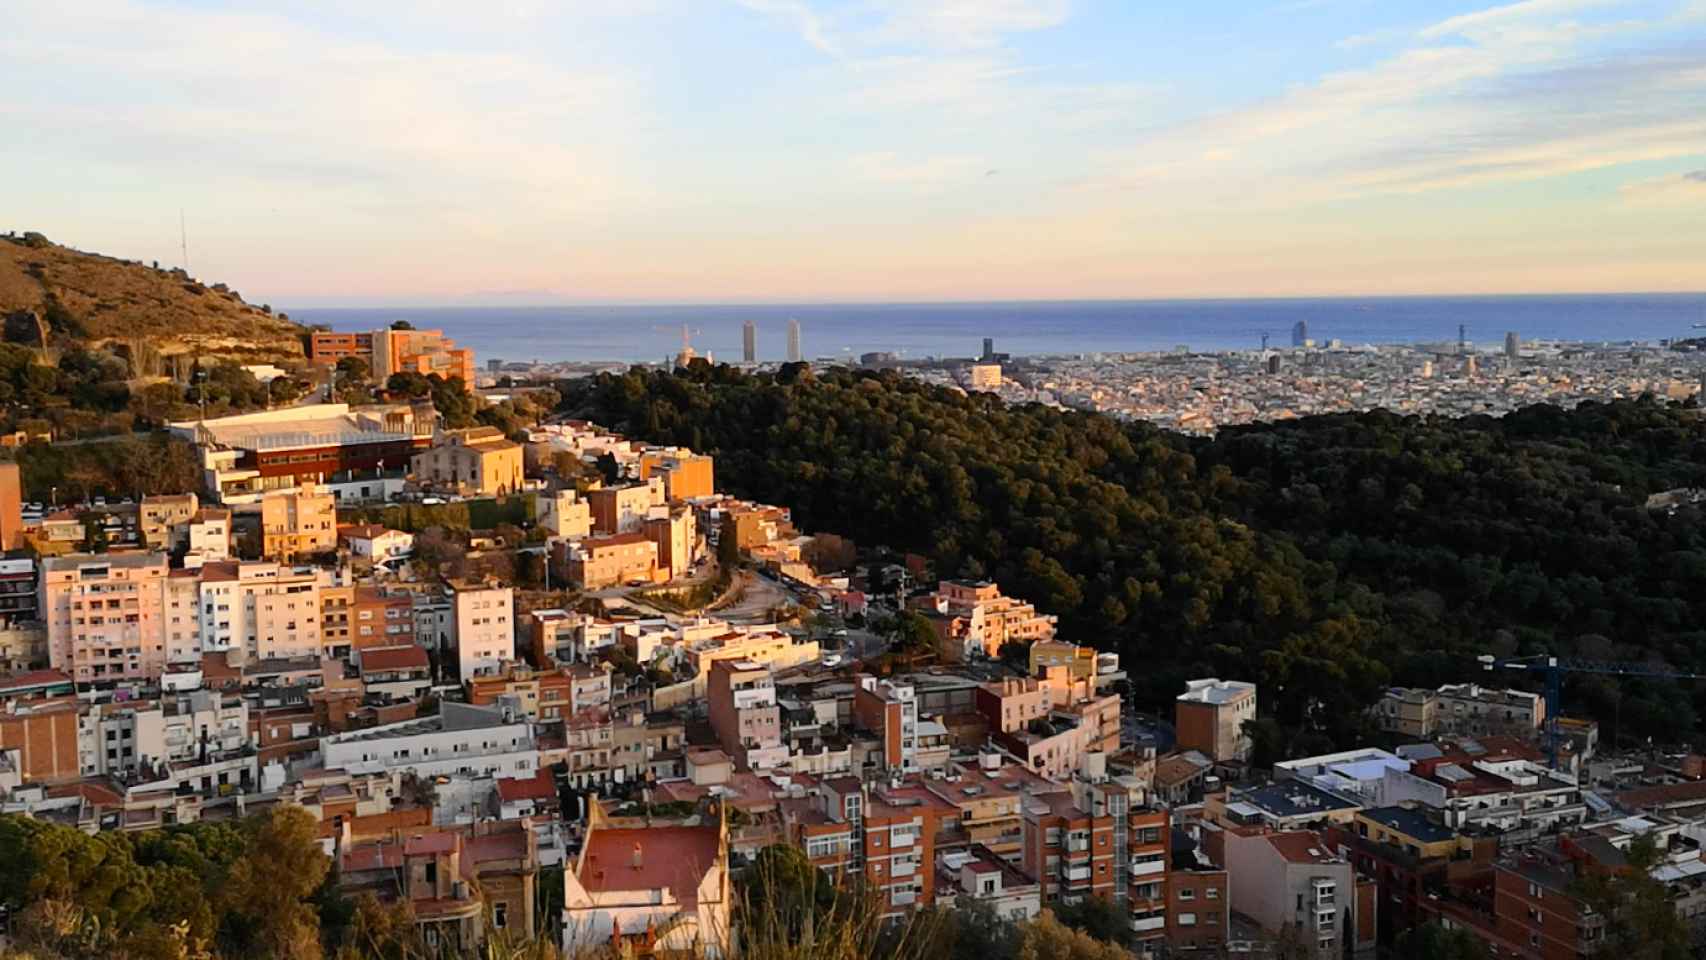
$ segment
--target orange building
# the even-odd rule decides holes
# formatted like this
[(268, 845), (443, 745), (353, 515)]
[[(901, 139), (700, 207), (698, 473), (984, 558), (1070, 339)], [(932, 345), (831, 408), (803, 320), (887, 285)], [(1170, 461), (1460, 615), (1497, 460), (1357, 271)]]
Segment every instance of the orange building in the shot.
[(669, 501), (677, 503), (714, 494), (714, 465), (712, 457), (677, 448), (650, 449), (641, 455), (638, 474), (643, 481), (657, 476), (663, 478), (665, 494)]
[(586, 590), (596, 590), (633, 581), (655, 582), (659, 579), (658, 546), (643, 533), (626, 533), (612, 536), (588, 538), (566, 547), (569, 579)]
[(0, 705), (0, 756), (16, 751), (14, 755), (21, 779), (26, 783), (56, 783), (76, 781), (82, 777), (78, 744), (79, 704), (76, 698), (67, 696), (48, 699), (12, 700)]
[(21, 509), (22, 493), (20, 467), (14, 462), (0, 462), (0, 550), (12, 550), (22, 546), (22, 528)]
[(262, 549), (264, 558), (291, 563), (300, 558), (335, 550), (337, 543), (335, 497), (330, 491), (321, 491), (313, 482), (303, 482), (297, 490), (266, 493), (261, 500)]
[(331, 366), (346, 357), (357, 357), (367, 362), (374, 379), (382, 383), (394, 373), (412, 372), (427, 376), (435, 374), (445, 379), (459, 377), (471, 388), (475, 374), (475, 358), (472, 349), (460, 348), (440, 330), (385, 329), (371, 332), (342, 332), (320, 331), (310, 334), (308, 355), (311, 362)]
[(379, 587), (363, 584), (354, 589), (348, 612), (348, 642), (352, 650), (413, 644), (415, 640), (415, 626), (412, 595), (402, 592), (390, 593)]
[(934, 904), (935, 884), (935, 839), (945, 822), (957, 819), (959, 810), (915, 782), (872, 789), (864, 804), (862, 856), (866, 885), (877, 893), (887, 916), (898, 916), (909, 910), (926, 908)]

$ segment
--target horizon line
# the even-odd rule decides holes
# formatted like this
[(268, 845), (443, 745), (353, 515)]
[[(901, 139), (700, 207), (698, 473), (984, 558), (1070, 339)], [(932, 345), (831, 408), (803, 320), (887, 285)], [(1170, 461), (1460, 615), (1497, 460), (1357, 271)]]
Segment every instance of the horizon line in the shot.
[(402, 301), (369, 305), (325, 303), (305, 306), (283, 306), (284, 312), (307, 310), (374, 310), (533, 309), (640, 308), (767, 308), (988, 306), (1009, 305), (1109, 305), (1143, 303), (1192, 303), (1420, 300), (1433, 299), (1486, 300), (1509, 299), (1648, 297), (1681, 298), (1706, 297), (1706, 289), (1687, 291), (1585, 291), (1552, 292), (1352, 294), (1057, 298), (854, 300), (593, 300), (515, 303), (492, 302), (426, 303)]

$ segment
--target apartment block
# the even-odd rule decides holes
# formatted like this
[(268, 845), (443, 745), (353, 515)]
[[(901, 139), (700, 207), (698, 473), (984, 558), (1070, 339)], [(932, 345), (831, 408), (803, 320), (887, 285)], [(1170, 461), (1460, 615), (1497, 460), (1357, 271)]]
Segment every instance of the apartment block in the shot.
[(1418, 688), (1388, 688), (1372, 711), (1380, 731), (1409, 738), (1426, 739), (1433, 736), (1438, 727), (1438, 698), (1435, 691)]
[(349, 610), (349, 643), (353, 652), (371, 647), (407, 645), (416, 643), (416, 626), (413, 595), (404, 591), (366, 584), (354, 587)]
[(1174, 953), (1199, 953), (1205, 956), (1219, 956), (1231, 936), (1231, 916), (1233, 908), (1229, 875), (1225, 870), (1215, 869), (1182, 870), (1175, 868), (1169, 871), (1166, 885), (1167, 937), (1168, 946)]
[(416, 482), (428, 488), (472, 496), (503, 496), (521, 491), (525, 474), (523, 449), (495, 427), (478, 427), (469, 429), (444, 431), (435, 440), (433, 446), (411, 458), (411, 469)]
[(1518, 690), (1485, 688), (1475, 684), (1442, 685), (1437, 692), (1438, 734), (1478, 736), (1498, 734), (1532, 737), (1541, 729), (1546, 719), (1545, 700), (1541, 695)]
[(336, 550), (337, 543), (335, 498), (330, 491), (322, 489), (312, 482), (304, 482), (297, 489), (269, 492), (261, 497), (262, 553), (264, 558), (287, 563)]
[(916, 783), (893, 784), (871, 788), (863, 806), (863, 845), (862, 860), (866, 887), (874, 891), (885, 916), (892, 917), (933, 905), (935, 889), (935, 839), (944, 822), (954, 817), (958, 810)]
[(1179, 750), (1195, 750), (1219, 763), (1246, 760), (1251, 746), (1243, 730), (1243, 723), (1256, 717), (1257, 687), (1250, 683), (1210, 678), (1188, 681), (1187, 690), (1176, 699), (1175, 718)]
[(454, 610), (454, 630), (451, 641), (455, 649), (460, 678), (465, 681), (480, 675), (497, 671), (503, 662), (515, 660), (515, 625), (513, 621), (513, 591), (509, 586), (458, 581), (450, 585)]
[(639, 462), (639, 478), (645, 481), (657, 476), (663, 479), (665, 496), (673, 504), (714, 495), (714, 469), (713, 458), (680, 448), (651, 448), (642, 453)]
[(878, 735), (880, 739), (880, 764), (883, 769), (903, 773), (919, 772), (919, 711), (915, 689), (911, 685), (873, 676), (860, 676), (854, 693), (852, 713), (855, 725)]
[(667, 503), (661, 478), (654, 477), (638, 484), (594, 489), (585, 494), (591, 511), (593, 523), (593, 533), (600, 537), (641, 532), (652, 508)]
[(949, 661), (960, 662), (977, 658), (996, 659), (1002, 646), (1010, 642), (1025, 645), (1054, 639), (1056, 617), (1037, 614), (1034, 605), (1002, 595), (997, 585), (991, 582), (942, 581), (936, 593), (920, 602), (937, 628), (940, 651)]
[(323, 640), (320, 628), (322, 588), (332, 585), (332, 572), (324, 568), (291, 566), (265, 561), (223, 562), (204, 565), (200, 575), (200, 638), (202, 653), (235, 653), (242, 661), (277, 660), (319, 656)]
[(644, 533), (657, 547), (658, 576), (673, 580), (685, 577), (691, 572), (697, 535), (695, 515), (691, 508), (680, 506), (654, 508), (642, 527)]
[(194, 492), (176, 495), (158, 495), (144, 496), (139, 506), (139, 528), (144, 545), (152, 550), (169, 551), (186, 543), (189, 522), (199, 509), (199, 500)]
[(652, 583), (660, 579), (657, 545), (643, 531), (605, 536), (595, 536), (562, 546), (567, 563), (569, 580), (585, 590), (597, 590), (632, 582)]
[(47, 626), (50, 666), (71, 675), (79, 684), (102, 684), (158, 678), (166, 662), (165, 623), (162, 610), (163, 582), (168, 574), (166, 556), (158, 553), (129, 554), (77, 554), (43, 559), (40, 611)]
[(1314, 831), (1289, 831), (1246, 836), (1232, 831), (1225, 834), (1224, 860), (1237, 910), (1274, 935), (1287, 930), (1324, 956), (1340, 956), (1347, 952), (1361, 955), (1374, 949), (1377, 902), (1372, 881), (1360, 880), (1350, 863), (1336, 854)]
[(767, 666), (753, 662), (724, 660), (712, 664), (708, 679), (707, 700), (711, 725), (724, 749), (736, 762), (740, 769), (763, 770), (784, 764), (788, 759), (788, 750), (782, 739), (781, 712), (777, 702), (773, 676)]
[(186, 566), (199, 566), (204, 563), (228, 560), (232, 558), (232, 514), (228, 509), (213, 507), (200, 507), (184, 526), (187, 540)]
[(592, 532), (593, 521), (591, 507), (588, 501), (572, 489), (535, 493), (535, 511), (538, 524), (549, 532), (551, 536), (575, 540), (589, 536)]
[(456, 774), (524, 777), (533, 775), (539, 765), (539, 755), (530, 724), (518, 712), (499, 707), (483, 707), (445, 701), (437, 715), (322, 737), (321, 749), (326, 769), (342, 769), (351, 773), (386, 772), (412, 772), (421, 777)]
[(469, 390), (475, 383), (475, 357), (472, 349), (460, 348), (440, 330), (386, 329), (370, 333), (371, 352), (370, 367), (375, 380), (383, 384), (394, 373), (410, 372), (428, 376), (436, 375), (444, 379), (460, 378)]

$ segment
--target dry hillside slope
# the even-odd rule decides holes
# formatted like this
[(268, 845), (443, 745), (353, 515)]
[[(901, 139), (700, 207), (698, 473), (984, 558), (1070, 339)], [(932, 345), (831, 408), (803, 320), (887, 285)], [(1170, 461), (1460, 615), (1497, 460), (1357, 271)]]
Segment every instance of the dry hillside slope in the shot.
[(0, 236), (0, 318), (8, 318), (7, 331), (15, 336), (19, 311), (28, 311), (46, 321), (55, 302), (75, 320), (75, 337), (93, 343), (142, 341), (162, 355), (185, 354), (209, 358), (229, 358), (246, 362), (302, 362), (304, 327), (247, 302), (222, 284), (205, 285), (177, 270), (157, 269), (148, 265), (82, 252), (48, 242), (38, 234)]

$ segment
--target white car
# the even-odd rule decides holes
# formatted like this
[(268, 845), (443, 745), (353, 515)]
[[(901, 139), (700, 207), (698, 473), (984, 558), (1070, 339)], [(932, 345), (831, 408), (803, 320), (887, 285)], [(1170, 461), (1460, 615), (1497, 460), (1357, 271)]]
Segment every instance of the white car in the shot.
[(821, 663), (823, 667), (835, 667), (839, 666), (845, 661), (841, 654), (832, 653), (822, 656)]

